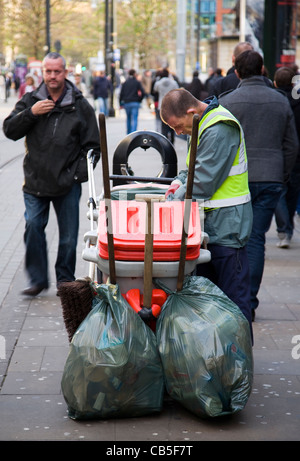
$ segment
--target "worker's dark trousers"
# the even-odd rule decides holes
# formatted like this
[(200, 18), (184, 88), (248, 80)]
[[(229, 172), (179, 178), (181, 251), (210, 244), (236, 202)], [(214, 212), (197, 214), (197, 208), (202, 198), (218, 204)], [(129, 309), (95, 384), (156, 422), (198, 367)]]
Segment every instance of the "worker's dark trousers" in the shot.
[(233, 248), (212, 244), (208, 244), (208, 249), (211, 253), (211, 262), (197, 265), (196, 274), (207, 278), (220, 288), (241, 310), (248, 321), (250, 326), (252, 337), (252, 321), (250, 295), (250, 281), (248, 257), (246, 247), (240, 248)]

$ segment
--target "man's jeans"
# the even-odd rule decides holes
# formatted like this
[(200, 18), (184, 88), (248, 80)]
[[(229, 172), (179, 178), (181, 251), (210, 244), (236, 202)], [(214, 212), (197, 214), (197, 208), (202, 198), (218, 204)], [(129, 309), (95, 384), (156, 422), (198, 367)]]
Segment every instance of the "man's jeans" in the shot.
[(297, 209), (297, 204), (300, 191), (300, 171), (299, 166), (296, 170), (296, 167), (292, 172), (288, 184), (284, 185), (282, 192), (275, 211), (275, 215), (277, 228), (277, 232), (280, 234), (287, 234), (288, 238), (292, 238), (294, 230), (294, 219), (295, 213)]
[(100, 97), (98, 99), (98, 105), (99, 113), (104, 113), (105, 116), (108, 116), (108, 98), (104, 98)]
[(49, 216), (50, 203), (52, 202), (57, 218), (59, 233), (59, 239), (58, 252), (55, 266), (57, 286), (61, 281), (73, 281), (75, 277), (76, 253), (79, 225), (79, 202), (81, 194), (81, 184), (74, 184), (70, 192), (65, 195), (57, 197), (38, 197), (24, 192), (24, 199), (26, 211), (24, 215), (26, 221), (24, 239), (26, 248), (25, 259), (25, 267), (28, 274), (31, 286), (39, 286), (45, 288), (49, 287), (47, 245), (45, 231), (48, 222)]
[(286, 184), (283, 189), (277, 204), (275, 211), (275, 217), (277, 228), (277, 234), (287, 234), (283, 236), (292, 239), (293, 231), (293, 216), (290, 216), (290, 212), (288, 206), (287, 197), (288, 187)]
[(124, 108), (126, 112), (127, 118), (127, 134), (128, 134), (137, 130), (138, 118), (138, 114), (140, 106), (140, 102), (129, 102), (124, 104)]
[(258, 182), (256, 183), (249, 183), (253, 212), (253, 225), (251, 235), (247, 245), (250, 270), (251, 288), (251, 308), (256, 309), (259, 303), (257, 296), (262, 279), (264, 269), (265, 255), (265, 235), (270, 227), (275, 210), (283, 188), (283, 184), (279, 183)]

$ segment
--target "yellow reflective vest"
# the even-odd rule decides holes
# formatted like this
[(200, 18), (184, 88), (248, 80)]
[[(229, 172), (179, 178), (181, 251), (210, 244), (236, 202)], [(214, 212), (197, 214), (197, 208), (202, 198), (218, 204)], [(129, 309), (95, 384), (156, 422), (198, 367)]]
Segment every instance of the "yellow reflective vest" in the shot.
[[(198, 134), (198, 145), (199, 145), (202, 133), (209, 127), (219, 122), (222, 122), (238, 126), (240, 134), (240, 144), (235, 158), (227, 178), (220, 187), (213, 195), (210, 199), (205, 201), (203, 205), (205, 209), (218, 208), (242, 204), (250, 201), (250, 193), (248, 185), (248, 171), (247, 160), (244, 136), (242, 128), (237, 119), (226, 109), (219, 105), (218, 107), (211, 110), (200, 120)], [(190, 147), (188, 153), (186, 162), (189, 166)]]

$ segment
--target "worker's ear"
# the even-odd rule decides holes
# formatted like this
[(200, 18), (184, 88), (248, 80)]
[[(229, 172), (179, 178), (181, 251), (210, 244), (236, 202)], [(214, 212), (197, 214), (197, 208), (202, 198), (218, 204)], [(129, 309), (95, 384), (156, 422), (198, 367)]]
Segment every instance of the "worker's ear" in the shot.
[(197, 112), (198, 111), (194, 108), (189, 108), (191, 109), (188, 109), (186, 113), (189, 114), (189, 113), (196, 114)]

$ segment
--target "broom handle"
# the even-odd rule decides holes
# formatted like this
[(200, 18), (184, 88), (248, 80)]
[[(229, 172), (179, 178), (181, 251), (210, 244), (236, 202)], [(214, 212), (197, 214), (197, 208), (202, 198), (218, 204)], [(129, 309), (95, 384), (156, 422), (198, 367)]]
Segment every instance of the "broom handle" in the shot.
[(144, 262), (144, 279), (143, 302), (143, 307), (151, 308), (152, 302), (152, 293), (153, 253), (153, 238), (154, 240), (153, 232), (152, 203), (155, 201), (160, 201), (164, 200), (165, 196), (156, 194), (135, 194), (135, 201), (146, 201), (146, 216), (145, 239)]
[(147, 216), (146, 221), (147, 225), (145, 239), (145, 244), (144, 267), (144, 284), (143, 305), (146, 307), (150, 308), (152, 303), (152, 272), (153, 250), (153, 240), (152, 217), (152, 211), (151, 209), (152, 205), (151, 200), (146, 200), (147, 208)]
[(197, 150), (198, 138), (198, 129), (200, 118), (198, 114), (195, 114), (193, 118), (192, 132), (190, 153), (188, 174), (185, 198), (184, 213), (181, 243), (179, 264), (177, 284), (177, 291), (181, 291), (182, 289), (184, 278), (185, 263), (187, 247), (187, 242), (189, 226), (191, 205), (192, 199), (192, 193), (194, 178), (195, 163)]
[(113, 226), (112, 220), (111, 201), (109, 175), (108, 153), (107, 146), (106, 127), (105, 116), (102, 112), (99, 115), (100, 143), (102, 161), (103, 179), (104, 195), (106, 211), (107, 237), (108, 244), (109, 264), (109, 275), (111, 284), (116, 284), (115, 258), (114, 253)]

